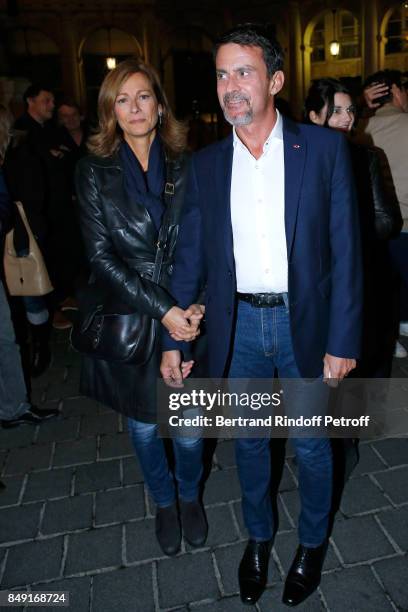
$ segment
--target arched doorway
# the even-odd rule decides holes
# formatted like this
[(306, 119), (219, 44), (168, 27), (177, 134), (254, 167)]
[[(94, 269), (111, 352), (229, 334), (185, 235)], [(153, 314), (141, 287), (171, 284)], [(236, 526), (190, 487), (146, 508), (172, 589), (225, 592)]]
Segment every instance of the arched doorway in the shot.
[(107, 63), (107, 58), (114, 58), (116, 64), (123, 60), (133, 56), (142, 56), (142, 49), (136, 38), (132, 35), (120, 29), (113, 27), (104, 26), (95, 30), (86, 38), (81, 47), (80, 54), (83, 69), (84, 87), (86, 94), (88, 111), (91, 115), (95, 113), (97, 104), (97, 99), (100, 86), (105, 76), (109, 70)]
[(193, 147), (200, 147), (215, 139), (216, 135), (218, 120), (217, 114), (219, 110), (216, 93), (215, 73), (212, 55), (213, 41), (209, 34), (199, 27), (180, 27), (170, 32), (168, 48), (161, 60), (161, 69), (164, 85), (173, 104), (178, 117), (189, 120), (191, 143)]
[[(361, 81), (362, 66), (361, 61), (361, 40), (359, 19), (350, 10), (326, 10), (318, 14), (311, 20), (306, 28), (304, 38), (304, 48), (305, 86), (307, 91), (311, 80), (326, 77), (331, 77), (345, 79), (350, 79), (350, 83), (353, 87)], [(339, 41), (340, 49), (338, 56), (332, 56), (330, 43), (335, 40)]]
[(403, 71), (408, 70), (408, 42), (407, 38), (408, 24), (408, 3), (399, 3), (388, 10), (384, 17), (380, 28), (381, 40), (381, 47), (380, 54), (382, 68), (395, 69)]

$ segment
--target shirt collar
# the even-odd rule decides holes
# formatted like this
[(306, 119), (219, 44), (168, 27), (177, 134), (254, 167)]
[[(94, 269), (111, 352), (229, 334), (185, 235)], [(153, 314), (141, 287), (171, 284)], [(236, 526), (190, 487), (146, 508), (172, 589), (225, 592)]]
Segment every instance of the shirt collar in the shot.
[[(271, 140), (275, 139), (279, 140), (283, 140), (283, 124), (282, 117), (277, 108), (276, 110), (277, 118), (274, 126), (271, 132), (265, 142), (263, 148), (263, 152), (266, 153), (270, 144)], [(235, 127), (233, 127), (233, 142), (234, 148), (238, 146), (243, 147), (246, 151), (247, 149), (238, 136)]]
[(376, 111), (374, 116), (378, 115), (379, 116), (395, 115), (400, 114), (404, 114), (404, 111), (390, 103), (387, 103), (381, 107)]

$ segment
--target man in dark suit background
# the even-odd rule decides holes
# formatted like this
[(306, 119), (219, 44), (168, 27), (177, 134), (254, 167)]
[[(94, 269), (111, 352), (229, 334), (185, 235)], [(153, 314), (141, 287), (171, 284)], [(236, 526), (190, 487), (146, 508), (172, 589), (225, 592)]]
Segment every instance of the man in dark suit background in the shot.
[[(274, 98), (284, 85), (283, 55), (279, 45), (262, 26), (247, 24), (235, 28), (220, 38), (215, 49), (218, 98), (226, 118), (234, 127), (232, 136), (195, 154), (193, 158), (190, 185), (181, 226), (171, 289), (180, 306), (186, 308), (196, 301), (200, 288), (206, 284), (206, 326), (208, 342), (210, 376), (237, 378), (272, 378), (276, 367), (280, 378), (343, 379), (355, 366), (359, 352), (361, 308), (361, 273), (357, 211), (346, 143), (337, 132), (296, 124), (281, 116), (275, 107)], [(298, 605), (318, 587), (327, 543), (328, 523), (332, 492), (332, 460), (329, 439), (321, 437), (293, 439), (298, 462), (301, 511), (299, 522), (299, 546), (286, 580), (283, 601), (288, 605)], [(236, 439), (237, 466), (241, 484), (243, 513), (249, 539), (239, 570), (241, 600), (254, 605), (266, 586), (269, 556), (275, 531), (270, 494), (271, 469), (269, 439)], [(161, 372), (165, 379), (176, 384), (182, 380), (180, 343), (177, 327), (171, 322), (171, 310), (162, 321), (170, 333), (165, 340)], [(307, 409), (305, 396), (295, 396), (292, 400), (294, 412), (300, 414)]]

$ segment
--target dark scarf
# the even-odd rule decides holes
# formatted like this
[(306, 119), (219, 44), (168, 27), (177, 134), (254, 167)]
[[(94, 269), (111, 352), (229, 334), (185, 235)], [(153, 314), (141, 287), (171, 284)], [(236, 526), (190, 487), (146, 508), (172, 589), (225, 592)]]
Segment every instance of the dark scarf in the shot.
[(125, 141), (121, 144), (119, 152), (121, 161), (123, 165), (125, 177), (125, 186), (129, 199), (133, 202), (144, 205), (149, 213), (158, 231), (160, 229), (162, 218), (165, 208), (163, 200), (163, 195), (165, 184), (165, 157), (160, 138), (156, 136), (151, 146), (149, 154), (148, 171), (144, 172), (137, 158), (130, 147)]

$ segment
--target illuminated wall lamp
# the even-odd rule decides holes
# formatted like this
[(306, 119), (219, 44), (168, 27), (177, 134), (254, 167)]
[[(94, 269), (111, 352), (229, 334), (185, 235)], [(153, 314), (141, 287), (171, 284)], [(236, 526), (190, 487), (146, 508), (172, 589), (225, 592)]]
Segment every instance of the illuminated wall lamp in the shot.
[(106, 58), (106, 63), (108, 70), (112, 70), (116, 68), (116, 58), (112, 56), (111, 47), (111, 29), (109, 26), (108, 31), (108, 49), (109, 57)]
[(330, 46), (329, 47), (330, 53), (333, 57), (337, 57), (339, 55), (340, 51), (340, 43), (336, 40), (334, 40), (330, 42)]

